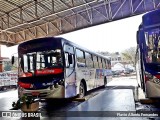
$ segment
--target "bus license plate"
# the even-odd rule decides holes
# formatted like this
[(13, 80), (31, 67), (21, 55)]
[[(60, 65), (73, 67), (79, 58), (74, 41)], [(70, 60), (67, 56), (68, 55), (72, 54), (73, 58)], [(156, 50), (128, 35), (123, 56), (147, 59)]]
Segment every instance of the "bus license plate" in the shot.
[(32, 95), (35, 96), (39, 96), (40, 93), (38, 92), (32, 92)]

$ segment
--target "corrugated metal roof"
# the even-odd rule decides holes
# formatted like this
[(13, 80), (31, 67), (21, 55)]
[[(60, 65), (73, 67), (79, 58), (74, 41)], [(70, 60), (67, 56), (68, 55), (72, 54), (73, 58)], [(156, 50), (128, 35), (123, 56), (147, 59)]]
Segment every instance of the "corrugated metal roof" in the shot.
[(103, 23), (109, 22), (131, 16), (136, 15), (152, 10), (160, 8), (160, 0), (0, 0), (0, 42), (4, 44), (10, 43), (14, 43), (16, 44), (22, 41), (28, 40), (39, 37), (53, 36), (69, 32)]
[(0, 10), (5, 12), (6, 13), (7, 13), (16, 8), (17, 7), (5, 1), (1, 0), (0, 3)]
[(34, 0), (5, 0), (8, 1), (11, 5), (12, 3), (18, 6), (23, 6), (33, 1)]

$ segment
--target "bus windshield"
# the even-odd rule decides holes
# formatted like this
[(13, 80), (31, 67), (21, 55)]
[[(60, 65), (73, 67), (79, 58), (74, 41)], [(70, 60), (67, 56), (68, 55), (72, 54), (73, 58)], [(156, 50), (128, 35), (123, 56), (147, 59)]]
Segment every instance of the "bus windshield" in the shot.
[(158, 29), (152, 29), (152, 30), (145, 32), (145, 37), (146, 47), (146, 51), (145, 49), (146, 53), (146, 63), (155, 63), (160, 64), (160, 30)]
[(42, 51), (29, 53), (23, 54), (22, 53), (19, 61), (20, 61), (20, 66), (19, 66), (22, 71), (25, 72), (34, 72), (35, 70), (39, 70), (47, 68), (61, 67), (63, 66), (62, 59), (61, 51), (60, 49), (56, 49), (54, 50)]
[(59, 50), (50, 50), (52, 51), (37, 52), (37, 58), (36, 65), (36, 69), (40, 69), (47, 68), (55, 67), (62, 66), (62, 64), (61, 51)]

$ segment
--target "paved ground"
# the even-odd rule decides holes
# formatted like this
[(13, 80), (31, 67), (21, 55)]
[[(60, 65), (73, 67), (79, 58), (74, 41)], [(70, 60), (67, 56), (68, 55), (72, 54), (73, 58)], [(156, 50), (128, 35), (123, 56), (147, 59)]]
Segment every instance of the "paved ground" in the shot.
[[(138, 92), (140, 95), (137, 95), (135, 91), (135, 89), (138, 85), (137, 86), (136, 76), (129, 76), (125, 77), (114, 77), (112, 81), (113, 82), (108, 83), (105, 89), (102, 89), (102, 88), (89, 92), (90, 93), (86, 96), (87, 100), (88, 100), (93, 97), (97, 95), (103, 91), (105, 90), (120, 89), (129, 89), (133, 90), (135, 96), (135, 100), (136, 99), (140, 96), (144, 97), (143, 92)], [(74, 101), (70, 102), (52, 101), (53, 102), (48, 102), (47, 104), (44, 102), (45, 103), (41, 103), (39, 111), (45, 113), (46, 116), (50, 116), (54, 111), (67, 111), (73, 108), (82, 103), (83, 102)], [(0, 95), (0, 111), (7, 111), (12, 108), (12, 102), (17, 100), (17, 90), (12, 90), (10, 91), (1, 92)], [(141, 104), (138, 102), (136, 102), (135, 107), (136, 105), (136, 110), (140, 111), (151, 110), (155, 109), (154, 110), (158, 109), (158, 108), (152, 105), (147, 105)], [(140, 120), (144, 119), (145, 120), (158, 120), (158, 118), (142, 118), (136, 117), (137, 120), (139, 119)], [(17, 118), (12, 118), (12, 119), (12, 120), (16, 119), (25, 120), (28, 118), (21, 118), (15, 117)], [(122, 118), (118, 120), (124, 119), (122, 120), (127, 120), (127, 118), (125, 117), (120, 117)], [(3, 118), (4, 120), (11, 119), (11, 118), (7, 118)], [(13, 112), (20, 111), (21, 110), (17, 110)], [(112, 118), (107, 118), (110, 120), (112, 120)], [(96, 119), (98, 118), (93, 118), (93, 120)], [(61, 118), (56, 118), (59, 119), (63, 119)], [(42, 119), (46, 119), (48, 118), (44, 118)], [(56, 103), (60, 102), (59, 103), (59, 104)], [(133, 120), (133, 118), (130, 119)], [(41, 118), (36, 118), (39, 119)], [(92, 118), (91, 116), (90, 118)], [(102, 119), (104, 119), (103, 117)]]

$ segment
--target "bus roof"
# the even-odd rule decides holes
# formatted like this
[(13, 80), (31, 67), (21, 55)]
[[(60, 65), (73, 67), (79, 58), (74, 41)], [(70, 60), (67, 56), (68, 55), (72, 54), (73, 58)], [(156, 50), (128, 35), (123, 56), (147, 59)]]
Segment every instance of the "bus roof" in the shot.
[(19, 49), (24, 47), (25, 46), (30, 46), (32, 43), (41, 44), (40, 46), (46, 46), (44, 45), (51, 46), (52, 44), (53, 39), (55, 43), (55, 41), (58, 42), (62, 42), (62, 41), (67, 44), (73, 45), (73, 46), (89, 53), (93, 54), (94, 55), (98, 55), (100, 57), (110, 60), (109, 58), (104, 56), (100, 54), (87, 49), (76, 44), (70, 41), (65, 39), (66, 38), (58, 37), (43, 37), (45, 38), (32, 39), (34, 40), (27, 41), (20, 44), (19, 43), (18, 49), (19, 51)]
[(79, 49), (92, 54), (94, 55), (98, 55), (100, 57), (110, 60), (109, 58), (110, 57), (104, 56), (96, 52), (94, 52), (90, 50), (79, 45), (70, 41), (63, 38), (60, 39), (64, 39), (62, 40), (66, 43), (68, 43)]
[(48, 42), (52, 41), (53, 38), (55, 39), (59, 39), (60, 41), (60, 38), (51, 37), (42, 37), (44, 38), (39, 38), (27, 41), (20, 43), (18, 47), (20, 47), (30, 44), (37, 42), (47, 42), (50, 41)]
[(160, 8), (159, 10), (155, 10), (148, 13), (144, 15), (143, 15), (142, 19), (143, 23), (143, 27), (144, 26), (157, 25), (155, 24), (159, 25), (158, 24), (160, 25)]
[(61, 49), (62, 47), (61, 43), (61, 39), (60, 38), (48, 37), (44, 37), (46, 38), (41, 38), (35, 39), (21, 43), (20, 45), (19, 43), (18, 49), (18, 53), (21, 54), (30, 52), (43, 51), (49, 50), (54, 48), (55, 49)]

